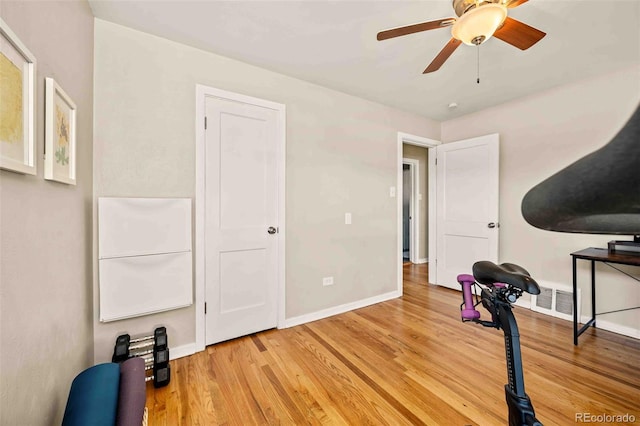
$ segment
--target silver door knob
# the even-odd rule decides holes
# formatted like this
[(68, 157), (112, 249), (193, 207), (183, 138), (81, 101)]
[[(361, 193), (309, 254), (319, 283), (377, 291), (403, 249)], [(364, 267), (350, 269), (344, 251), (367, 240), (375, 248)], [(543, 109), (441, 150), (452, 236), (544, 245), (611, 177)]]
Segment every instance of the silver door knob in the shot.
[(277, 231), (278, 230), (274, 227), (269, 227), (267, 231), (270, 234), (275, 234)]
[(499, 225), (499, 224), (493, 222), (489, 222), (487, 226), (492, 229), (500, 226)]

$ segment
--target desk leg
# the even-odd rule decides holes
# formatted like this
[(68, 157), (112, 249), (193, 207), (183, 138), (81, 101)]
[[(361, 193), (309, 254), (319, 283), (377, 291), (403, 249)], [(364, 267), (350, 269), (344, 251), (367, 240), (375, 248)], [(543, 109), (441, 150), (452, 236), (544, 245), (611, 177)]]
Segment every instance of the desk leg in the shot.
[(591, 260), (591, 283), (592, 313), (592, 324), (594, 328), (596, 325), (596, 295), (595, 272), (595, 261)]
[(573, 282), (573, 335), (574, 345), (577, 346), (578, 344), (578, 321), (577, 308), (578, 310), (577, 303), (577, 277), (576, 262), (576, 258), (572, 257)]
[(574, 256), (573, 261), (573, 298), (574, 308), (573, 312), (574, 326), (574, 345), (578, 346), (578, 337), (591, 326), (595, 327), (596, 321), (596, 293), (595, 270), (595, 261), (591, 259), (591, 293), (592, 315), (590, 319), (580, 328), (578, 328), (577, 301), (577, 282), (576, 259)]

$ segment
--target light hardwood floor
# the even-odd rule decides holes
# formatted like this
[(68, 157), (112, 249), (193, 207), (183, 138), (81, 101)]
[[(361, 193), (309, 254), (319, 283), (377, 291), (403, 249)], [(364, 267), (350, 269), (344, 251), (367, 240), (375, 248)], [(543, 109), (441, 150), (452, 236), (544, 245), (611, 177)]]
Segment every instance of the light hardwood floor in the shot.
[[(156, 389), (148, 384), (147, 403), (150, 425), (254, 425), (258, 424), (395, 425), (505, 425), (507, 412), (504, 396), (506, 373), (503, 338), (500, 331), (462, 322), (459, 318), (460, 293), (427, 284), (426, 265), (405, 265), (404, 297), (307, 324), (282, 330), (271, 330), (210, 346), (198, 354), (172, 361), (172, 379), (167, 387)], [(526, 387), (539, 419), (546, 425), (567, 425), (576, 423), (577, 412), (595, 415), (632, 415), (640, 423), (640, 341), (593, 328), (581, 336), (579, 347), (572, 345), (572, 324), (517, 307), (515, 311), (520, 328)]]

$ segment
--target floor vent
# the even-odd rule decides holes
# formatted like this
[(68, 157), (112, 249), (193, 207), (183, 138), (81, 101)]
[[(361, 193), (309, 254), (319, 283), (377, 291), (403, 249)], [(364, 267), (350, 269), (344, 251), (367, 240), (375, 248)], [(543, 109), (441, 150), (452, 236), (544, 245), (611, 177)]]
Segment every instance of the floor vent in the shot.
[[(539, 295), (533, 295), (531, 298), (531, 309), (535, 311), (544, 313), (556, 317), (568, 320), (573, 320), (573, 293), (571, 287), (560, 284), (549, 282), (542, 282), (538, 281), (541, 291)], [(578, 288), (578, 301), (577, 306), (580, 307), (581, 295), (581, 290)], [(580, 317), (580, 311), (578, 307), (578, 317)]]

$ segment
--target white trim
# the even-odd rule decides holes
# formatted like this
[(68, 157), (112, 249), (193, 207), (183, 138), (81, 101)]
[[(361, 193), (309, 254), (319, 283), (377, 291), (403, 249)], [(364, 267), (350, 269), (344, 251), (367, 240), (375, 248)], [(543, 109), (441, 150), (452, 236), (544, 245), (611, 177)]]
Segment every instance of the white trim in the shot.
[(195, 333), (196, 341), (194, 347), (194, 352), (205, 350), (206, 334), (206, 320), (204, 312), (204, 306), (206, 293), (205, 288), (205, 237), (204, 233), (205, 213), (204, 207), (205, 185), (205, 135), (204, 122), (206, 113), (205, 108), (205, 97), (215, 97), (258, 106), (278, 111), (277, 133), (278, 143), (277, 151), (278, 165), (278, 230), (277, 240), (278, 252), (278, 286), (277, 327), (282, 328), (285, 321), (285, 210), (285, 171), (286, 149), (286, 106), (283, 104), (231, 92), (203, 85), (196, 84), (196, 114), (195, 118), (196, 134), (196, 156), (195, 160), (196, 176), (195, 217), (195, 251), (194, 255), (195, 263)]
[(278, 313), (277, 328), (283, 328), (286, 320), (285, 310), (286, 302), (286, 288), (285, 284), (286, 280), (286, 263), (285, 259), (286, 239), (285, 215), (286, 209), (286, 142), (286, 106), (283, 104), (275, 104), (280, 106), (277, 132), (279, 141), (276, 156), (278, 158), (279, 166), (277, 171), (278, 175), (278, 215), (279, 219), (278, 236), (278, 251), (279, 255), (278, 260)]
[(196, 352), (196, 342), (188, 344), (173, 348), (169, 347), (170, 360), (174, 360), (180, 358), (192, 355)]
[(352, 302), (299, 316), (290, 318), (285, 321), (284, 328), (287, 328), (326, 318), (354, 310), (400, 297), (402, 296), (402, 291), (394, 291), (353, 302)]
[(195, 351), (201, 351), (205, 349), (206, 334), (204, 309), (205, 297), (205, 238), (204, 234), (205, 216), (205, 202), (204, 198), (205, 190), (205, 135), (204, 118), (206, 114), (205, 99), (207, 92), (207, 86), (196, 85), (196, 112), (195, 116), (196, 138), (195, 170), (196, 174), (196, 195), (194, 200), (195, 208), (194, 262), (195, 280), (195, 299), (194, 303), (195, 309)]
[[(413, 218), (410, 222), (410, 228), (409, 232), (410, 236), (409, 248), (410, 256), (410, 261), (413, 263), (418, 263), (417, 259), (418, 259), (420, 247), (419, 235), (420, 229), (420, 207), (418, 198), (419, 190), (420, 192), (419, 177), (420, 169), (418, 160), (410, 158), (403, 158), (403, 165), (406, 164), (410, 166), (411, 180), (412, 187), (411, 189), (409, 211), (410, 209), (410, 216)], [(402, 192), (402, 197), (404, 197), (404, 192)]]
[[(638, 339), (640, 339), (640, 329), (638, 329), (618, 324), (605, 320), (601, 319), (601, 317), (597, 317), (596, 322), (596, 328)], [(589, 316), (581, 316), (581, 323), (584, 324), (592, 318)]]
[(527, 309), (531, 310), (531, 306), (532, 306), (530, 298), (525, 300), (526, 299), (519, 298), (521, 299), (517, 299), (515, 303), (513, 303), (514, 305)]
[[(435, 259), (435, 252), (436, 248), (435, 243), (436, 220), (435, 209), (436, 200), (435, 193), (435, 147), (442, 143), (439, 141), (401, 132), (397, 132), (397, 189), (396, 193), (397, 201), (397, 247), (396, 251), (397, 267), (397, 290), (401, 295), (403, 283), (402, 276), (402, 197), (403, 143), (423, 147), (429, 149), (429, 212), (429, 233), (428, 242), (429, 252), (432, 256), (432, 260)], [(429, 268), (429, 282), (435, 282), (435, 265)]]
[(417, 259), (415, 263), (418, 264), (422, 264), (427, 263), (429, 262), (428, 258), (419, 258), (421, 259)]
[(435, 146), (430, 148), (429, 147), (428, 168), (429, 177), (428, 186), (429, 184), (428, 195), (429, 204), (428, 209), (428, 236), (428, 247), (429, 249), (428, 254), (431, 259), (428, 270), (428, 283), (437, 283), (437, 246), (436, 244), (437, 240), (436, 236), (437, 224), (437, 196), (437, 172), (437, 151)]

